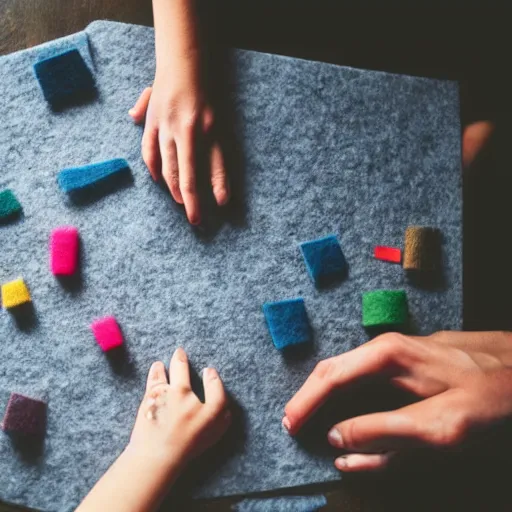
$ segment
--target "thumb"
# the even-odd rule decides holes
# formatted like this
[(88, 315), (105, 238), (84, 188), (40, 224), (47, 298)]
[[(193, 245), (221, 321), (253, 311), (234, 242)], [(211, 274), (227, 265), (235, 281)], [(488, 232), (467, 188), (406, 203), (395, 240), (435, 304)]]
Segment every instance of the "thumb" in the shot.
[(138, 124), (142, 122), (145, 116), (148, 106), (152, 91), (152, 87), (148, 87), (144, 89), (134, 106), (129, 110), (129, 114), (133, 119), (136, 124)]

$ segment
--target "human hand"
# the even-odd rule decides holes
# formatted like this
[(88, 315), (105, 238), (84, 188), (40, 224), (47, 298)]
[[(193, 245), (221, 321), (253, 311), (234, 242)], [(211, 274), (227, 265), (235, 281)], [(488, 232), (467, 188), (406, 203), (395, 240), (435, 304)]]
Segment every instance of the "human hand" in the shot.
[(383, 335), (352, 351), (320, 362), (302, 387), (286, 406), (283, 424), (293, 436), (328, 397), (331, 392), (372, 376), (386, 377), (393, 386), (409, 391), (419, 397), (420, 401), (394, 411), (374, 413), (350, 419), (334, 426), (328, 434), (328, 440), (333, 446), (353, 453), (336, 458), (335, 466), (342, 471), (362, 471), (382, 469), (387, 465), (391, 457), (412, 448), (457, 449), (473, 440), (483, 439), (482, 432), (512, 417), (512, 334), (500, 332), (440, 332), (426, 337), (413, 337), (392, 333)]
[(212, 189), (217, 204), (223, 207), (229, 200), (229, 185), (224, 163), (223, 154), (215, 133), (213, 109), (205, 100), (196, 79), (190, 77), (188, 72), (176, 73), (165, 71), (156, 74), (153, 87), (145, 88), (134, 107), (129, 112), (135, 122), (140, 123), (145, 119), (145, 126), (142, 141), (142, 156), (152, 177), (156, 181), (162, 176), (172, 196), (177, 203), (184, 204), (188, 219), (192, 225), (200, 224), (201, 216), (197, 185), (197, 168), (195, 156), (199, 147), (204, 148), (209, 152), (209, 170)]
[(169, 462), (169, 466), (182, 468), (190, 459), (199, 455), (219, 440), (230, 426), (231, 414), (227, 407), (227, 397), (221, 380), (217, 372), (211, 368), (204, 369), (203, 377), (206, 403), (202, 404), (191, 388), (189, 366), (186, 353), (179, 347), (172, 356), (169, 371), (169, 384), (163, 362), (154, 362), (148, 374), (146, 393), (138, 412), (128, 449), (144, 457), (152, 458), (157, 457)]

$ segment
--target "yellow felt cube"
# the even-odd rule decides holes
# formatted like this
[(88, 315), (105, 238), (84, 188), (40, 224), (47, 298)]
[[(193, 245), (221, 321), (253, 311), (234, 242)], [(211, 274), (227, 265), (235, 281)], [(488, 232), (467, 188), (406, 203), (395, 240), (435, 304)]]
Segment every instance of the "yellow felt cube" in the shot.
[(3, 307), (7, 309), (16, 307), (31, 301), (31, 297), (28, 289), (25, 283), (22, 278), (20, 278), (4, 284), (3, 284), (1, 289), (2, 295), (2, 303)]

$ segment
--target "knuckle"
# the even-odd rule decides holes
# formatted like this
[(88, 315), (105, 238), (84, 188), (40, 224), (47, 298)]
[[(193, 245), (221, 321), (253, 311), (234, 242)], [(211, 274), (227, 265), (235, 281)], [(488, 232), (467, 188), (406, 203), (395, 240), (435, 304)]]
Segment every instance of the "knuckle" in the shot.
[(466, 440), (469, 429), (469, 422), (467, 417), (463, 414), (459, 414), (434, 431), (431, 435), (431, 441), (437, 448), (457, 448)]
[(180, 187), (181, 192), (185, 194), (191, 195), (195, 193), (196, 189), (195, 179), (191, 178), (187, 178), (189, 179), (184, 180)]
[(400, 353), (404, 352), (407, 347), (409, 342), (405, 336), (399, 333), (391, 332), (392, 333), (387, 333), (380, 336), (377, 339), (381, 350), (384, 355), (390, 357)]
[(220, 400), (211, 405), (206, 409), (206, 414), (207, 420), (212, 422), (216, 421), (222, 411), (226, 408), (227, 404), (224, 400)]
[(171, 174), (167, 179), (170, 188), (172, 193), (178, 193), (180, 190), (179, 183), (177, 178), (175, 175), (171, 173)]
[(342, 437), (343, 441), (343, 445), (345, 449), (350, 450), (357, 449), (357, 441), (356, 443), (357, 435), (357, 426), (356, 421), (349, 420), (340, 424), (338, 428), (341, 432)]
[(181, 129), (186, 132), (195, 130), (196, 127), (198, 122), (198, 116), (196, 111), (192, 111), (192, 112), (185, 114), (182, 118), (180, 124)]
[(209, 109), (206, 109), (203, 115), (203, 129), (205, 133), (210, 133), (212, 130), (214, 126), (214, 115), (212, 110), (208, 108)]
[(332, 377), (334, 366), (332, 358), (330, 359), (322, 360), (314, 367), (313, 374), (320, 380), (329, 381)]
[(450, 333), (449, 331), (443, 330), (444, 331), (439, 331), (434, 333), (429, 336), (430, 339), (436, 342), (441, 343), (447, 342), (451, 339)]

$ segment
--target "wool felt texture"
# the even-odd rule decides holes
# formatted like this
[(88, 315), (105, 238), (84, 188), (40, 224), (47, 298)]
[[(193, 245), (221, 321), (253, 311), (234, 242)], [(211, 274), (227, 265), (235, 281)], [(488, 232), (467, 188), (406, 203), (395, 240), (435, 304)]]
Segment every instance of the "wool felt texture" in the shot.
[(22, 209), (20, 204), (15, 195), (11, 190), (7, 189), (7, 190), (0, 191), (0, 222), (2, 222), (12, 218), (16, 216), (20, 213)]
[(108, 351), (121, 346), (123, 343), (123, 337), (118, 324), (115, 318), (111, 316), (108, 316), (95, 321), (91, 324), (91, 328), (98, 344), (104, 352)]
[(382, 246), (376, 246), (374, 250), (374, 257), (379, 260), (394, 263), (401, 263), (402, 253), (401, 249), (397, 248), (388, 247)]
[(313, 512), (319, 510), (327, 504), (326, 496), (318, 495), (313, 496), (288, 496), (275, 498), (261, 499), (250, 499), (244, 500), (233, 506), (232, 510), (236, 512)]
[(2, 285), (1, 289), (2, 297), (2, 304), (3, 308), (8, 309), (17, 307), (31, 301), (30, 293), (23, 279), (19, 278)]
[(58, 182), (61, 189), (67, 193), (72, 193), (93, 187), (108, 179), (115, 178), (123, 178), (123, 174), (131, 172), (127, 161), (123, 157), (73, 168), (68, 168), (61, 170), (58, 176)]
[(330, 280), (342, 277), (346, 274), (347, 264), (339, 243), (336, 236), (331, 235), (326, 237), (300, 244), (300, 248), (306, 264), (308, 272), (313, 281), (318, 285), (328, 284)]
[(44, 434), (46, 426), (46, 413), (47, 407), (45, 402), (16, 393), (12, 393), (7, 404), (1, 427), (6, 432), (12, 432), (20, 434), (40, 436)]
[(424, 271), (433, 271), (440, 267), (441, 263), (441, 234), (438, 229), (430, 227), (410, 226), (406, 229), (405, 236), (403, 267), (405, 270)]
[(96, 99), (97, 93), (93, 75), (76, 47), (59, 54), (40, 60), (34, 64), (34, 71), (43, 93), (44, 97), (52, 109), (56, 111), (60, 110), (72, 105), (79, 104)]
[[(79, 46), (85, 61), (92, 60), (100, 100), (52, 114), (43, 98), (30, 67), (48, 47), (38, 47), (0, 58), (0, 94), (4, 101), (0, 146), (0, 189), (11, 188), (25, 207), (22, 220), (1, 227), (0, 283), (22, 274), (30, 285), (37, 322), (30, 330), (19, 329), (10, 315), (0, 312), (0, 339), (4, 339), (0, 369), (0, 403), (6, 403), (13, 388), (29, 396), (46, 396), (49, 409), (45, 450), (35, 464), (26, 463), (6, 437), (0, 434), (0, 498), (42, 510), (72, 511), (127, 444), (152, 361), (168, 361), (174, 349), (183, 345), (196, 372), (209, 365), (217, 368), (234, 403), (234, 422), (226, 441), (198, 464), (202, 474), (192, 473), (192, 495), (206, 497), (260, 491), (342, 478), (332, 463), (337, 452), (324, 444), (326, 430), (305, 440), (288, 436), (281, 425), (284, 407), (320, 360), (348, 351), (370, 339), (361, 323), (361, 292), (389, 288), (406, 290), (417, 335), (462, 327), (461, 208), (460, 134), (458, 88), (456, 83), (353, 69), (247, 51), (232, 51), (224, 67), (231, 71), (221, 89), (231, 93), (217, 119), (229, 120), (237, 139), (228, 138), (226, 155), (234, 197), (232, 207), (219, 213), (217, 230), (205, 233), (190, 228), (182, 210), (150, 177), (139, 152), (143, 128), (134, 125), (126, 112), (154, 77), (154, 31), (148, 28), (97, 21), (80, 34), (50, 44), (62, 45), (88, 37), (88, 45)], [(409, 283), (401, 266), (383, 264), (372, 257), (378, 239), (400, 248), (407, 225), (436, 226), (443, 232), (444, 289), (426, 291)], [(109, 159), (124, 156), (133, 171), (133, 186), (86, 205), (65, 201), (55, 179), (60, 169)], [(274, 349), (262, 311), (262, 304), (288, 297), (304, 297), (314, 337), (309, 357), (292, 358)], [(338, 236), (351, 271), (339, 286), (319, 289), (312, 285), (297, 245), (327, 232)], [(82, 282), (75, 289), (64, 288), (47, 269), (49, 229), (61, 225), (77, 226), (85, 252), (81, 256)], [(128, 363), (119, 372), (94, 345), (89, 325), (106, 311), (121, 320)]]
[(396, 326), (404, 325), (408, 319), (407, 296), (405, 290), (378, 290), (364, 293), (362, 298), (363, 318), (362, 322), (364, 327), (371, 327), (391, 325)]
[(311, 341), (311, 330), (303, 298), (297, 298), (263, 304), (263, 310), (274, 345), (277, 349), (281, 350), (287, 347)]
[(71, 276), (77, 271), (79, 244), (79, 237), (77, 228), (70, 226), (63, 226), (53, 230), (50, 239), (50, 264), (51, 272), (55, 275)]

